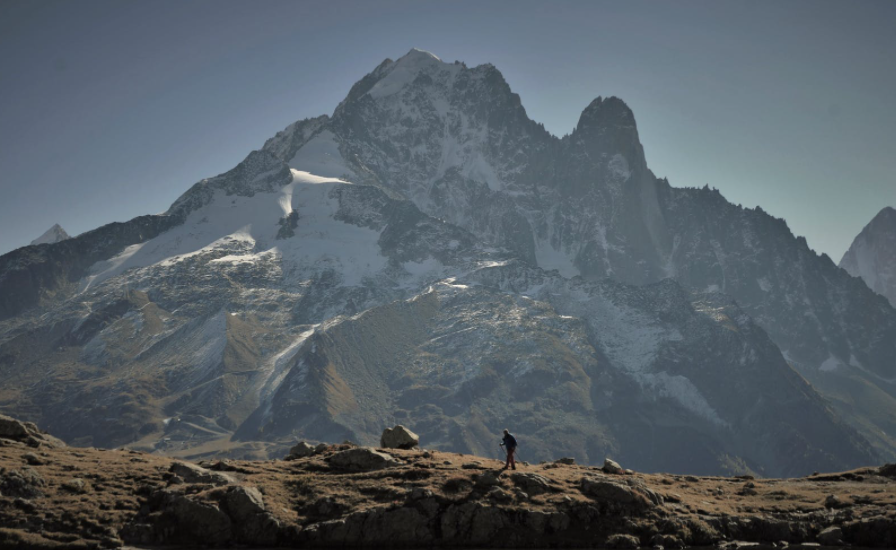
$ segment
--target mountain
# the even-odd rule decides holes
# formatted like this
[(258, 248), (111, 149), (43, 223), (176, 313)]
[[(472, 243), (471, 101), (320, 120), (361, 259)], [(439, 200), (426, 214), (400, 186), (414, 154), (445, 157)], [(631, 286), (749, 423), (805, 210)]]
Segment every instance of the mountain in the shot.
[(768, 333), (792, 366), (819, 388), (845, 418), (864, 433), (887, 457), (896, 457), (896, 423), (896, 313), (890, 305), (841, 270), (827, 256), (814, 254), (803, 237), (795, 237), (783, 220), (772, 218), (760, 208), (745, 209), (727, 202), (715, 189), (675, 188), (649, 171), (632, 111), (618, 98), (597, 98), (583, 112), (573, 133), (558, 139), (528, 118), (520, 100), (491, 64), (469, 69), (461, 63), (446, 64), (427, 52), (415, 50), (397, 61), (387, 60), (354, 86), (332, 116), (295, 123), (266, 143), (265, 148), (294, 167), (323, 151), (346, 166), (357, 179), (408, 197), (426, 213), (467, 228), (488, 243), (502, 247), (530, 264), (558, 271), (563, 277), (608, 278), (639, 286), (671, 277), (692, 291), (721, 291), (731, 296)]
[(70, 238), (67, 232), (58, 224), (55, 224), (35, 240), (31, 241), (30, 245), (49, 244), (56, 243)]
[(862, 229), (840, 261), (839, 266), (855, 277), (860, 277), (871, 289), (887, 298), (892, 306), (896, 307), (896, 208), (885, 207)]
[(773, 476), (852, 467), (893, 455), (896, 309), (793, 235), (782, 220), (730, 204), (715, 190), (675, 188), (649, 172), (632, 111), (619, 98), (598, 98), (586, 107), (573, 134), (558, 139), (533, 122), (496, 67), (444, 63), (428, 52), (413, 50), (397, 61), (387, 60), (354, 85), (332, 115), (294, 122), (227, 173), (197, 182), (164, 213), (105, 226), (53, 245), (24, 247), (0, 258), (0, 410), (32, 419), (76, 445), (136, 447), (176, 455), (270, 456), (300, 438), (376, 443), (383, 428), (399, 421), (419, 433), (425, 446), (459, 452), (492, 453), (495, 434), (508, 425), (520, 436), (526, 461), (568, 455), (591, 463), (611, 454), (640, 469), (699, 473), (752, 472)]

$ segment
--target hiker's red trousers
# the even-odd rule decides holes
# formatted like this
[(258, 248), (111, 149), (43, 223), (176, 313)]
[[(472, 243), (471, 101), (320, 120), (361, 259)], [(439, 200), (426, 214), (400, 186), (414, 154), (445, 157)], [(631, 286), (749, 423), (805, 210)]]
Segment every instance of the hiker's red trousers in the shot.
[(515, 461), (514, 456), (516, 448), (507, 448), (507, 457), (505, 465), (505, 469), (511, 467), (515, 469)]

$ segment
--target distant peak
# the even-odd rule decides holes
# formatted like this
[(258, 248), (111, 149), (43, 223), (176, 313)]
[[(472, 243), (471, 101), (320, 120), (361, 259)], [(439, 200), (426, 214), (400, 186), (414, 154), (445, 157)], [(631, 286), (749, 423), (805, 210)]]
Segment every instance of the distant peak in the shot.
[(615, 96), (604, 98), (599, 96), (584, 109), (577, 124), (575, 131), (584, 137), (591, 134), (602, 134), (608, 130), (615, 133), (624, 132), (638, 136), (633, 112), (624, 101)]
[(46, 244), (50, 244), (62, 241), (70, 238), (69, 234), (57, 223), (45, 232), (39, 237), (31, 242), (30, 245)]
[(862, 232), (872, 232), (885, 231), (890, 232), (896, 230), (896, 209), (887, 205), (879, 211), (871, 220)]
[(443, 62), (439, 57), (428, 51), (422, 49), (416, 48), (412, 48), (406, 55), (399, 59), (400, 62), (403, 59), (421, 59), (425, 60), (428, 59), (433, 60), (439, 62)]
[(874, 217), (881, 217), (887, 219), (896, 219), (896, 209), (890, 206), (886, 206)]
[(633, 112), (623, 100), (615, 96), (604, 98), (599, 96), (583, 110), (580, 120), (580, 125), (583, 119), (599, 117), (609, 120), (618, 119), (634, 121)]
[(371, 74), (379, 80), (369, 88), (367, 92), (373, 98), (380, 98), (390, 96), (399, 92), (414, 81), (421, 74), (433, 75), (437, 73), (454, 72), (461, 70), (459, 66), (446, 63), (432, 53), (421, 49), (413, 48), (407, 54), (390, 64), (383, 63)]

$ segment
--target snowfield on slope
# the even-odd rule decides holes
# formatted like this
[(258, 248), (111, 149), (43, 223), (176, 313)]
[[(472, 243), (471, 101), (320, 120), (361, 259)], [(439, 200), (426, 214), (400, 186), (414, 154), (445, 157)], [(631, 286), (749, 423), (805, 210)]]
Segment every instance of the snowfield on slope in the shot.
[[(82, 283), (82, 291), (134, 268), (174, 263), (201, 254), (217, 254), (213, 262), (232, 263), (257, 262), (266, 257), (279, 259), (285, 283), (289, 285), (299, 283), (328, 269), (339, 274), (343, 285), (354, 286), (384, 269), (388, 261), (380, 252), (378, 242), (379, 232), (345, 223), (334, 218), (340, 204), (330, 195), (333, 189), (348, 182), (292, 169), (292, 182), (275, 193), (258, 193), (251, 197), (227, 196), (219, 190), (210, 203), (190, 214), (186, 222), (146, 242), (131, 246), (115, 257), (94, 265), (89, 276)], [(294, 211), (298, 212), (298, 222), (293, 238), (276, 239), (283, 220)]]

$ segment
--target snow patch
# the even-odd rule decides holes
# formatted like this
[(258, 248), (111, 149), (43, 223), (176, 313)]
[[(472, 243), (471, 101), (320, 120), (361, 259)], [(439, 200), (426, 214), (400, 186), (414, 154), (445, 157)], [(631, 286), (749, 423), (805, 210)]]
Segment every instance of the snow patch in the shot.
[[(274, 193), (257, 193), (251, 197), (229, 196), (219, 190), (209, 203), (189, 215), (185, 223), (146, 242), (130, 246), (117, 256), (95, 264), (81, 284), (82, 291), (131, 269), (154, 265), (171, 266), (202, 254), (213, 254), (217, 257), (208, 261), (224, 265), (252, 264), (279, 260), (286, 284), (296, 284), (329, 270), (340, 276), (344, 286), (359, 285), (366, 277), (374, 275), (386, 267), (387, 259), (380, 254), (378, 231), (345, 223), (333, 218), (339, 208), (338, 198), (331, 197), (334, 188), (348, 184), (342, 180), (292, 169), (293, 181)], [(298, 211), (299, 219), (293, 238), (278, 240), (279, 222), (285, 214)]]
[(836, 370), (842, 365), (841, 361), (836, 358), (832, 355), (829, 355), (829, 358), (824, 361), (819, 367), (819, 370), (826, 372), (831, 372)]
[(368, 92), (371, 97), (378, 99), (398, 93), (404, 87), (412, 82), (421, 72), (431, 68), (453, 71), (458, 71), (461, 67), (442, 62), (438, 57), (429, 52), (415, 48), (392, 65), (389, 73), (374, 85)]

